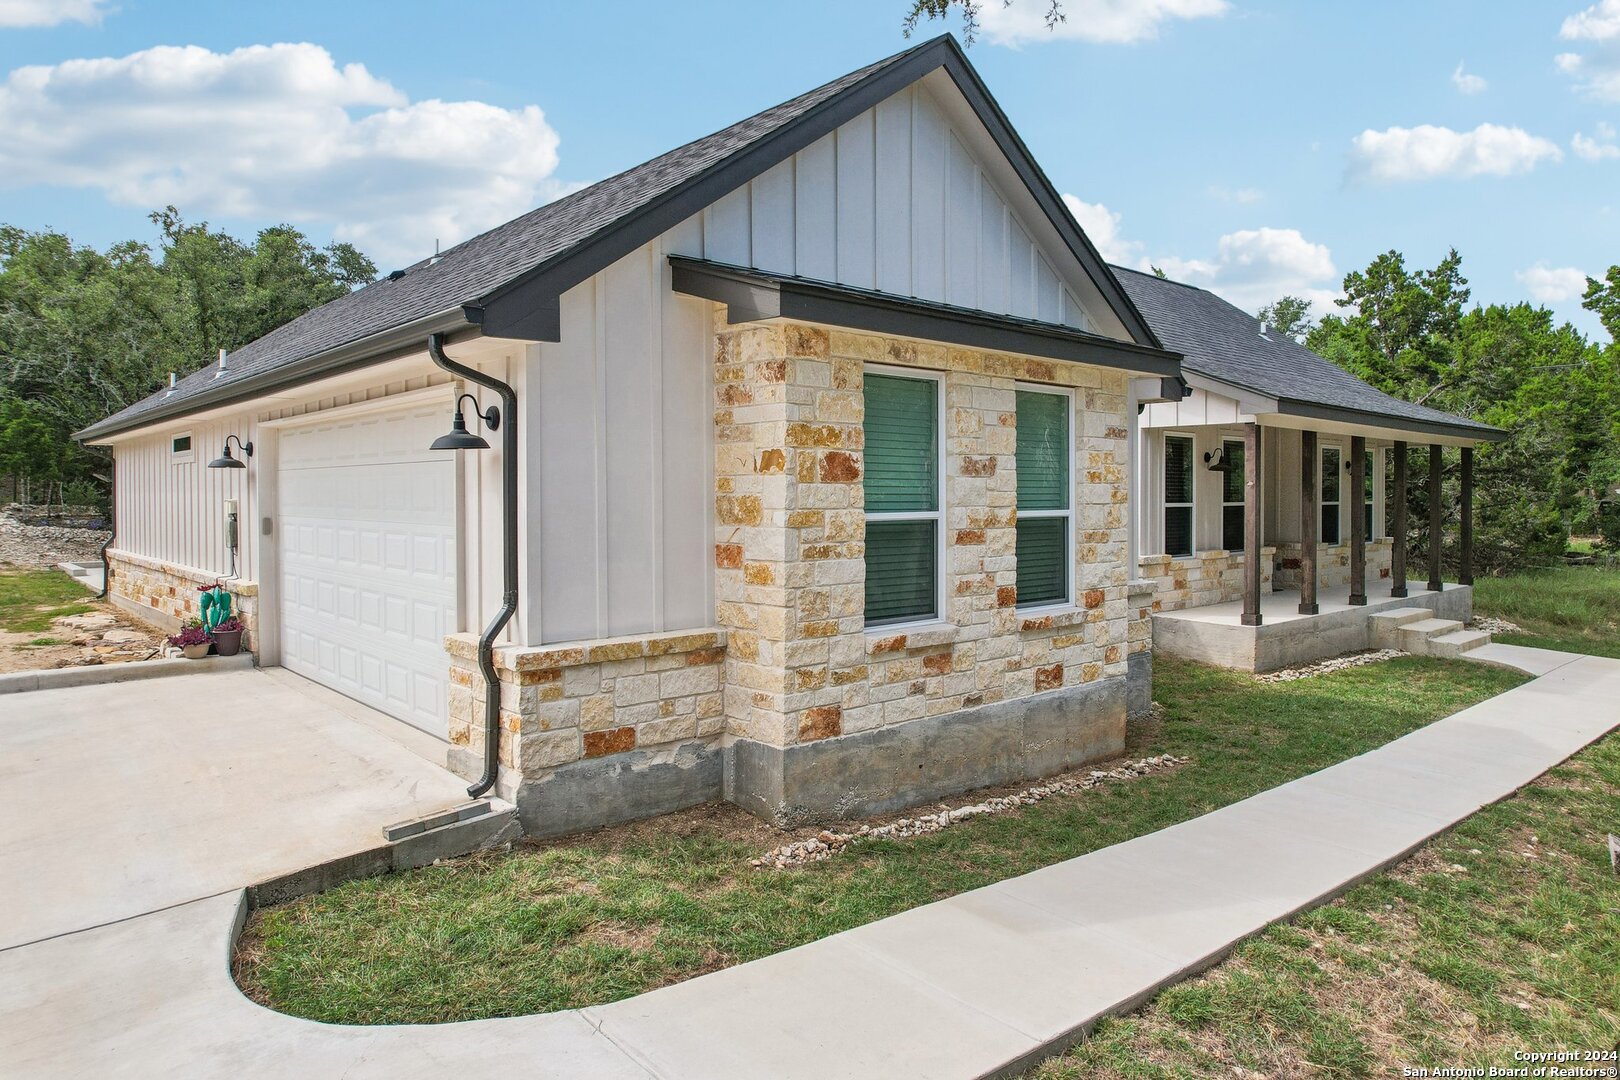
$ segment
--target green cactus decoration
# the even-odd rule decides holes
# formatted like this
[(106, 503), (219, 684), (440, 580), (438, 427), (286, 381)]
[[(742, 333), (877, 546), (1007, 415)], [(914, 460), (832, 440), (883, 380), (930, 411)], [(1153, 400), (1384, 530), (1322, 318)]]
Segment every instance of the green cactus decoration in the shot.
[(223, 587), (222, 583), (217, 582), (213, 585), (199, 588), (199, 604), (202, 627), (205, 631), (212, 632), (216, 626), (231, 616), (232, 602), (231, 596)]

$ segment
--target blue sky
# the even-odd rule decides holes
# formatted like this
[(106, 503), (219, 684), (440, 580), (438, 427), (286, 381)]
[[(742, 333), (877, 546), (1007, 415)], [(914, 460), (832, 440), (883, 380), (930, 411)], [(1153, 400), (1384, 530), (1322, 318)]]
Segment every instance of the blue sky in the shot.
[[(604, 177), (903, 47), (903, 0), (643, 3), (196, 3), (149, 0), (0, 0), (0, 222), (59, 229), (96, 246), (155, 233), (144, 214), (165, 203), (240, 233), (289, 220), (319, 240), (351, 238), (388, 270), (575, 187)], [(1064, 0), (1069, 19), (1056, 35), (1038, 27), (1038, 0), (986, 1), (984, 30), (968, 53), (1042, 165), (1106, 255), (1134, 266), (1151, 262), (1251, 308), (1286, 291), (1310, 296), (1326, 311), (1343, 275), (1391, 247), (1428, 266), (1456, 245), (1478, 301), (1540, 300), (1593, 334), (1598, 324), (1578, 306), (1582, 280), (1620, 259), (1620, 0), (1362, 2), (1354, 5), (1256, 0)]]

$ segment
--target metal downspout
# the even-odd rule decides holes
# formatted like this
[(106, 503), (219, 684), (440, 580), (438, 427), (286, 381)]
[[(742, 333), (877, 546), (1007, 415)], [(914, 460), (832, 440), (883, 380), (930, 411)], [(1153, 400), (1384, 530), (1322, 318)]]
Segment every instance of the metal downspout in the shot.
[(495, 785), (499, 762), (500, 708), (500, 688), (493, 658), (493, 643), (516, 612), (518, 587), (517, 471), (516, 393), (509, 384), (449, 358), (443, 351), (444, 336), (435, 332), (428, 339), (428, 351), (438, 366), (454, 375), (497, 392), (501, 398), (503, 522), (503, 606), (481, 636), (478, 645), (478, 662), (485, 681), (485, 763), (482, 779), (468, 788), (468, 795), (476, 799)]
[(108, 552), (116, 537), (117, 520), (116, 515), (116, 451), (114, 451), (109, 468), (109, 536), (101, 546), (99, 553), (103, 568), (103, 585), (96, 598), (106, 600), (110, 594), (111, 570)]

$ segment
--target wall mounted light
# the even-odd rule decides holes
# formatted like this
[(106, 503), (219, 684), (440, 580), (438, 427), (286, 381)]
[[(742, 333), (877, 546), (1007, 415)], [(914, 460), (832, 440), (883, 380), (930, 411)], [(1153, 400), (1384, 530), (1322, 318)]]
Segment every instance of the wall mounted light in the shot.
[(1227, 458), (1223, 447), (1203, 453), (1203, 461), (1209, 471), (1224, 473), (1236, 471), (1236, 464)]
[(251, 441), (244, 443), (236, 434), (230, 434), (225, 441), (221, 456), (208, 463), (208, 468), (237, 469), (243, 469), (247, 467), (244, 459), (233, 457), (231, 450), (231, 441), (235, 441), (245, 458), (253, 456), (253, 445)]
[(476, 411), (477, 401), (472, 395), (463, 393), (457, 400), (450, 433), (436, 439), (429, 448), (433, 450), (480, 450), (489, 449), (489, 444), (484, 438), (468, 431), (461, 406), (463, 400), (474, 400), (474, 415), (480, 419), (484, 427), (490, 431), (498, 430), (500, 423), (500, 412), (498, 407), (493, 405), (482, 413)]

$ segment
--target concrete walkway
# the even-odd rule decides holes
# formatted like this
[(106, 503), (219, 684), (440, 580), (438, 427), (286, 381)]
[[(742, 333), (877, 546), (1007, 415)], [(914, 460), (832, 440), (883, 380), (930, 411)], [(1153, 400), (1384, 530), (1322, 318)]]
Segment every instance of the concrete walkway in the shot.
[(1078, 1036), (1103, 1015), (1125, 1011), (1226, 953), (1235, 943), (1377, 871), (1481, 807), (1505, 796), (1620, 724), (1620, 661), (1520, 650), (1487, 659), (1546, 670), (1534, 681), (1349, 761), (1175, 827), (766, 958), (606, 1006), (540, 1016), (428, 1027), (344, 1028), (311, 1023), (260, 1010), (237, 993), (226, 967), (240, 909), (235, 891), (0, 953), (0, 1071), (21, 1076), (325, 1076), (405, 1078), (480, 1075), (574, 1078), (976, 1077), (1014, 1073)]

